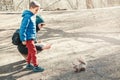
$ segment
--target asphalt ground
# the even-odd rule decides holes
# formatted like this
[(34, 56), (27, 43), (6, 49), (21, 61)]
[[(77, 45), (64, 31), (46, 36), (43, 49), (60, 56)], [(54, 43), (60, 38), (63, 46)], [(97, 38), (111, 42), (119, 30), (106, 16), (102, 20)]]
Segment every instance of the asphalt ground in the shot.
[[(17, 50), (16, 46), (11, 43), (11, 37), (14, 31), (18, 28), (19, 28), (21, 19), (21, 14), (0, 14), (0, 80), (120, 80), (120, 10), (119, 6), (114, 8), (97, 9), (74, 11), (49, 11), (41, 12), (40, 14), (42, 15), (46, 22), (46, 26), (38, 33), (38, 39), (42, 40), (44, 43), (48, 43), (52, 44), (52, 45), (51, 49), (43, 51), (38, 54), (38, 57), (39, 65), (45, 68), (45, 72), (39, 73), (41, 72), (35, 73), (31, 70), (26, 70), (25, 67), (26, 64), (24, 59)], [(75, 62), (76, 59), (81, 57), (84, 58), (87, 62), (87, 68), (85, 72), (76, 73), (74, 72), (72, 62)]]

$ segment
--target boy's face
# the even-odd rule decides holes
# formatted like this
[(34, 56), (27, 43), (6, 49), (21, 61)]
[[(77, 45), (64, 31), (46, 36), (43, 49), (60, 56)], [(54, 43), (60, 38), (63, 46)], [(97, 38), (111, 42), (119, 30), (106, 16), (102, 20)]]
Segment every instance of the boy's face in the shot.
[(30, 8), (30, 10), (31, 10), (33, 14), (37, 14), (38, 10), (39, 12), (39, 7), (34, 7), (36, 8)]

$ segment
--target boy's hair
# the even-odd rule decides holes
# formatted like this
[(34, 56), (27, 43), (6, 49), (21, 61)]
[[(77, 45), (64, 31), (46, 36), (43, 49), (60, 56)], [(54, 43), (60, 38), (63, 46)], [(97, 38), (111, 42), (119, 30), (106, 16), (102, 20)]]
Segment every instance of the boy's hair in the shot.
[(40, 7), (40, 4), (39, 3), (35, 1), (31, 1), (29, 5), (29, 9), (30, 8)]

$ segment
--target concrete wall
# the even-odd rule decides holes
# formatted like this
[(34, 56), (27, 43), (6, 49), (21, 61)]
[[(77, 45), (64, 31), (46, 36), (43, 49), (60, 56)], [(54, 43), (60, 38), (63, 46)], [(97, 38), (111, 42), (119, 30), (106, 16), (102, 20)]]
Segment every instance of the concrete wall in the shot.
[[(98, 8), (109, 7), (116, 6), (120, 6), (120, 0), (37, 0), (41, 5), (41, 7), (45, 10), (58, 10), (62, 9), (73, 10), (85, 9)], [(0, 0), (0, 11), (7, 11), (5, 10), (14, 11), (21, 11), (28, 8), (29, 4), (29, 0)]]
[(13, 10), (14, 9), (13, 0), (0, 0), (0, 10), (4, 11), (5, 10)]
[(21, 11), (28, 8), (29, 4), (29, 0), (0, 0), (0, 11)]
[(60, 9), (76, 10), (83, 9), (99, 8), (107, 7), (120, 6), (120, 0), (51, 0), (53, 1), (47, 0), (40, 0), (40, 2), (43, 8), (47, 10), (54, 10), (59, 8)]
[(21, 11), (29, 8), (29, 0), (14, 0), (14, 10), (17, 11)]

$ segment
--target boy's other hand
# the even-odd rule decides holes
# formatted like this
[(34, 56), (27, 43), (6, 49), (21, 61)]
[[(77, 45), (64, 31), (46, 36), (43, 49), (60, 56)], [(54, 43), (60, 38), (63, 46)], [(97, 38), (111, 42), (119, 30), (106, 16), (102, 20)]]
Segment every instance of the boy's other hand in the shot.
[(39, 40), (36, 42), (40, 43), (43, 41)]
[(50, 49), (51, 48), (51, 44), (47, 44), (41, 49), (45, 50), (43, 49)]
[(23, 41), (22, 44), (25, 45), (26, 45), (26, 41)]

